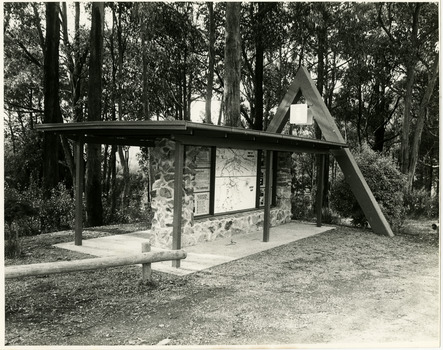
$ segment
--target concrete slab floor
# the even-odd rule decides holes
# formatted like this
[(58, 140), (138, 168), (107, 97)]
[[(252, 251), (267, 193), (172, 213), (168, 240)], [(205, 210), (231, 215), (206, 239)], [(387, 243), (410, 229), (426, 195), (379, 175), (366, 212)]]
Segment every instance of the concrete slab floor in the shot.
[[(177, 275), (185, 275), (235, 260), (305, 238), (336, 228), (327, 226), (318, 227), (314, 224), (309, 223), (291, 222), (286, 224), (271, 228), (269, 242), (262, 242), (262, 231), (258, 231), (215, 240), (210, 242), (202, 242), (197, 245), (183, 248), (187, 253), (187, 258), (181, 261), (181, 268), (174, 268), (171, 261), (152, 263), (152, 270)], [(73, 242), (54, 244), (55, 247), (71, 250), (99, 257), (129, 255), (141, 252), (141, 244), (147, 241), (147, 231), (136, 232), (91, 239), (83, 240), (82, 246), (75, 246)], [(152, 252), (166, 250), (156, 247), (151, 247)]]

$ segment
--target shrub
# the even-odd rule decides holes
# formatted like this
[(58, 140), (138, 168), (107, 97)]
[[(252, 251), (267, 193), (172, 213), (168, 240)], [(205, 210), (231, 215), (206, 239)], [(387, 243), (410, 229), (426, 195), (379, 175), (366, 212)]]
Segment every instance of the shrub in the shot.
[(292, 219), (303, 220), (311, 220), (314, 214), (313, 212), (311, 195), (308, 191), (304, 193), (296, 193), (292, 195), (291, 201), (291, 205)]
[(42, 200), (40, 206), (41, 232), (49, 232), (59, 230), (65, 230), (74, 227), (75, 213), (75, 200), (69, 191), (63, 183), (59, 183), (57, 187), (51, 190), (51, 197), (47, 200)]
[(57, 187), (51, 191), (50, 199), (44, 200), (42, 190), (34, 181), (31, 181), (30, 186), (22, 191), (5, 186), (5, 221), (8, 231), (12, 231), (18, 236), (24, 236), (35, 235), (46, 232), (72, 228), (74, 223), (75, 209), (75, 201), (69, 191), (63, 183), (59, 183)]
[(408, 217), (415, 218), (424, 218), (433, 219), (438, 218), (439, 212), (439, 199), (437, 195), (432, 196), (429, 192), (423, 189), (415, 190), (405, 195), (405, 205)]
[(37, 212), (27, 198), (22, 198), (18, 191), (6, 185), (4, 191), (5, 198), (4, 203), (5, 208), (4, 213), (5, 250), (5, 257), (12, 258), (20, 255), (20, 236), (22, 235), (20, 222), (31, 216), (36, 214)]
[[(356, 161), (365, 179), (387, 220), (390, 224), (393, 230), (398, 230), (404, 222), (406, 211), (404, 205), (404, 191), (406, 187), (406, 177), (398, 170), (396, 166), (390, 158), (375, 152), (365, 145), (360, 152), (355, 155)], [(351, 217), (353, 225), (364, 227), (368, 225), (367, 221), (349, 186), (345, 180), (343, 174), (340, 174), (337, 180), (332, 184), (331, 191), (331, 204), (333, 209), (339, 214), (344, 217)]]

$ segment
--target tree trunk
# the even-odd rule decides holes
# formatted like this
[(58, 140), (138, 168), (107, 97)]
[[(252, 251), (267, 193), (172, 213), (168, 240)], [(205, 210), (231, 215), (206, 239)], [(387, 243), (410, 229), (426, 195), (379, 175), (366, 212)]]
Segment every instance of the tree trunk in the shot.
[(413, 21), (411, 39), (411, 45), (412, 51), (407, 59), (406, 70), (406, 89), (404, 101), (404, 108), (403, 123), (401, 141), (401, 159), (400, 157), (401, 171), (405, 174), (407, 174), (409, 169), (409, 142), (411, 118), (411, 113), (413, 94), (413, 88), (415, 77), (415, 70), (417, 59), (416, 50), (418, 46), (418, 33), (419, 17), (421, 6), (421, 4), (415, 4), (415, 11), (413, 17)]
[[(60, 24), (58, 14), (59, 7), (57, 2), (48, 2), (46, 5), (46, 36), (44, 58), (44, 123), (57, 123), (62, 121), (59, 99), (59, 54)], [(59, 146), (58, 135), (51, 133), (45, 133), (43, 139), (43, 187), (45, 197), (49, 197), (51, 189), (56, 187), (59, 180)]]
[[(317, 77), (317, 88), (326, 105), (327, 102), (324, 96), (326, 75), (325, 62), (327, 59), (327, 30), (328, 14), (323, 4), (319, 4), (319, 10), (323, 18), (323, 25), (317, 29), (318, 50), (317, 53), (318, 64)], [(315, 155), (317, 169), (319, 169), (323, 166), (327, 169), (324, 173), (322, 178), (317, 177), (321, 174), (320, 170), (315, 172), (316, 182), (322, 181), (323, 182), (322, 186), (317, 186), (323, 190), (322, 197), (322, 209), (329, 203), (328, 193), (329, 183), (329, 158), (324, 157), (328, 159), (323, 165), (323, 156), (319, 155)], [(322, 135), (321, 129), (316, 122), (314, 127), (316, 139), (321, 139)], [(317, 206), (314, 201), (313, 206), (317, 211)], [(313, 198), (315, 202), (318, 199)]]
[[(103, 52), (104, 7), (104, 3), (96, 2), (92, 2), (92, 17), (90, 41), (90, 53), (88, 99), (88, 121), (101, 121), (102, 72)], [(101, 176), (101, 146), (96, 144), (88, 144), (87, 151), (87, 159), (85, 191), (86, 202), (87, 222), (88, 226), (98, 226), (103, 224), (103, 211), (101, 193), (102, 195)]]
[(241, 6), (241, 2), (227, 2), (226, 7), (226, 24), (225, 47), (225, 78), (224, 87), (225, 115), (226, 125), (231, 126), (241, 126), (240, 109), (240, 89), (241, 67), (241, 45), (240, 26)]
[(129, 190), (130, 186), (129, 167), (129, 162), (128, 164), (129, 158), (129, 154), (128, 149), (122, 146), (118, 146), (118, 152), (120, 160), (121, 165), (123, 170), (123, 190), (121, 196), (122, 200), (121, 201), (121, 207), (123, 211), (129, 204)]
[(358, 143), (361, 149), (362, 145), (361, 124), (361, 122), (363, 118), (363, 107), (364, 101), (363, 103), (362, 88), (360, 83), (358, 86), (358, 107), (357, 126), (357, 133)]
[(214, 17), (213, 2), (209, 2), (207, 3), (209, 14), (208, 12), (209, 26), (209, 41), (208, 60), (209, 58), (208, 67), (208, 71), (206, 91), (205, 114), (205, 123), (212, 124), (211, 108), (212, 104), (213, 86), (214, 73), (215, 57), (215, 22)]
[(148, 63), (147, 50), (146, 46), (148, 45), (146, 39), (147, 35), (147, 31), (146, 20), (142, 16), (141, 21), (142, 30), (141, 28), (142, 60), (142, 85), (143, 83), (142, 92), (142, 105), (143, 111), (142, 120), (150, 120), (149, 102), (148, 97)]
[(111, 196), (110, 213), (110, 217), (113, 218), (116, 212), (117, 204), (117, 191), (116, 170), (116, 159), (117, 147), (116, 145), (112, 145), (111, 150), (110, 168), (111, 176), (111, 185), (110, 183), (111, 191)]
[(410, 166), (408, 173), (408, 191), (411, 191), (418, 159), (419, 153), (419, 148), (423, 129), (424, 125), (427, 107), (429, 103), (431, 97), (438, 77), (438, 66), (439, 62), (438, 55), (435, 59), (433, 66), (428, 76), (429, 81), (427, 86), (425, 92), (424, 96), (420, 104), (414, 135), (411, 151)]
[(384, 147), (385, 133), (385, 128), (386, 106), (385, 89), (383, 85), (376, 81), (374, 88), (374, 93), (376, 97), (376, 105), (374, 110), (375, 126), (376, 128), (373, 133), (374, 137), (374, 143), (372, 149), (378, 152), (382, 152)]
[[(112, 80), (111, 103), (111, 120), (113, 121), (117, 120), (116, 111), (117, 79), (117, 67), (115, 53), (115, 43), (114, 45), (116, 19), (115, 6), (112, 7), (113, 15), (113, 22), (111, 30), (110, 43), (110, 51), (112, 66)], [(110, 210), (109, 219), (112, 221), (116, 212), (117, 204), (117, 196), (118, 194), (116, 176), (116, 163), (117, 145), (112, 145), (111, 150), (109, 165), (110, 199)]]
[(254, 130), (263, 130), (263, 121), (264, 117), (263, 110), (263, 86), (264, 54), (263, 31), (264, 31), (263, 24), (263, 17), (265, 14), (266, 8), (266, 3), (262, 2), (258, 2), (258, 13), (256, 17), (255, 36), (255, 49), (256, 53), (255, 72), (255, 103), (255, 111)]
[(222, 121), (224, 106), (224, 96), (222, 96), (220, 104), (220, 108), (218, 118), (217, 125), (220, 126), (222, 125)]
[[(117, 33), (118, 51), (118, 98), (117, 102), (118, 106), (118, 120), (123, 120), (123, 97), (122, 99), (123, 91), (123, 65), (125, 50), (123, 39), (122, 22), (122, 7), (118, 5), (119, 12), (118, 13)], [(124, 146), (119, 146), (117, 147), (121, 165), (123, 170), (123, 190), (121, 196), (121, 209), (124, 209), (128, 207), (129, 180), (128, 152), (124, 151)]]

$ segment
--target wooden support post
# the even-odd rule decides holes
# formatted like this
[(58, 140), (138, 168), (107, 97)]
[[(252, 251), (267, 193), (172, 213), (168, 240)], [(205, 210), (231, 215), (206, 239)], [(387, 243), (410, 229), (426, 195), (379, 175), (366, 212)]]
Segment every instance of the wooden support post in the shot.
[[(182, 218), (183, 185), (184, 152), (184, 145), (180, 142), (175, 142), (175, 167), (174, 190), (174, 201), (173, 224), (173, 236), (172, 249), (177, 250), (181, 249), (181, 240)], [(172, 260), (172, 266), (178, 268), (180, 267), (180, 260)]]
[(273, 151), (266, 151), (265, 162), (266, 171), (265, 176), (265, 190), (264, 197), (265, 195), (264, 210), (264, 215), (263, 236), (263, 242), (269, 242), (270, 230), (270, 210), (272, 198), (272, 189), (273, 155)]
[[(144, 283), (151, 282), (152, 280), (152, 274), (151, 263), (143, 263), (142, 266), (142, 282)], [(142, 244), (142, 253), (150, 252), (151, 251), (151, 247), (150, 242), (145, 242), (143, 243)]]
[(325, 155), (321, 154), (322, 155), (318, 154), (317, 157), (320, 157), (318, 164), (317, 173), (317, 185), (316, 204), (317, 226), (317, 227), (321, 227), (322, 225), (322, 219), (323, 197), (324, 187), (325, 165)]
[(75, 143), (75, 159), (76, 167), (75, 190), (75, 233), (74, 242), (76, 246), (82, 246), (83, 217), (83, 197), (84, 175), (84, 164), (83, 153), (84, 145), (82, 139), (81, 139)]

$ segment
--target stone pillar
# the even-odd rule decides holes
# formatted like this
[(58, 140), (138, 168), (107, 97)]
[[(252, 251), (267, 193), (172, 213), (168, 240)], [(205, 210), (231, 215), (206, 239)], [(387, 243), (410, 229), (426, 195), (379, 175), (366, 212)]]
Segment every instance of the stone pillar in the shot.
[[(174, 202), (174, 185), (175, 163), (174, 159), (175, 153), (175, 142), (168, 139), (162, 139), (156, 142), (151, 154), (151, 164), (153, 176), (153, 181), (151, 195), (152, 201), (151, 203), (153, 215), (150, 239), (153, 246), (171, 249), (172, 245), (173, 216)], [(184, 192), (182, 206), (182, 246), (190, 246), (188, 236), (192, 234), (193, 218), (193, 189), (194, 175), (192, 155), (193, 151), (192, 147), (186, 147), (185, 152), (185, 159), (183, 175), (183, 180)]]

